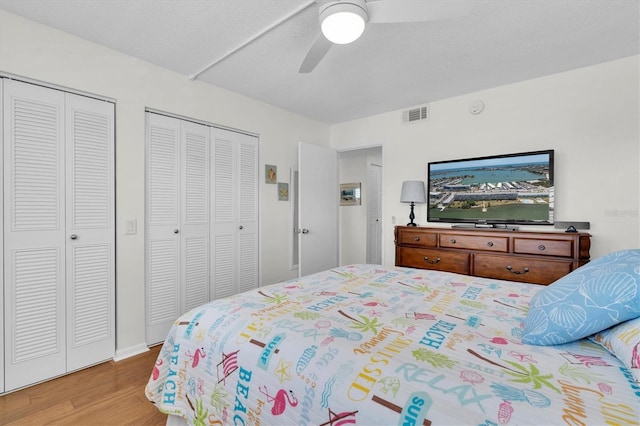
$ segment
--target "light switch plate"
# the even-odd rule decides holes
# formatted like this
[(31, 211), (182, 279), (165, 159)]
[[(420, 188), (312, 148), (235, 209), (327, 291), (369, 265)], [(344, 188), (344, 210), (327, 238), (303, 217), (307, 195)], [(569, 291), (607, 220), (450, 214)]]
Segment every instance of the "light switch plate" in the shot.
[(137, 234), (137, 219), (129, 219), (125, 221), (125, 235), (133, 235)]

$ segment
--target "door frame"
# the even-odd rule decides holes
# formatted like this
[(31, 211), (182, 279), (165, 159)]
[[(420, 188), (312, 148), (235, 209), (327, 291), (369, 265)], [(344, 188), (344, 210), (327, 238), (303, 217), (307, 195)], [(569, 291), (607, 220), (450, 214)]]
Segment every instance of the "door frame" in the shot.
[[(385, 207), (384, 198), (385, 193), (384, 190), (384, 146), (380, 144), (373, 145), (368, 145), (338, 149), (338, 157), (340, 160), (340, 155), (344, 153), (359, 151), (365, 152), (374, 149), (380, 149), (380, 160), (379, 164), (381, 167), (381, 191), (380, 200), (381, 208), (380, 208), (382, 220), (382, 234), (380, 239), (381, 259), (381, 264), (385, 265), (385, 245), (387, 238), (384, 228)], [(341, 225), (339, 222), (339, 240), (340, 252), (342, 252), (342, 232)], [(368, 238), (368, 223), (367, 226), (367, 241), (364, 242), (365, 251), (367, 250)], [(368, 200), (365, 200), (364, 203), (368, 203)], [(366, 166), (369, 167), (369, 161)], [(341, 179), (340, 175), (338, 179)]]

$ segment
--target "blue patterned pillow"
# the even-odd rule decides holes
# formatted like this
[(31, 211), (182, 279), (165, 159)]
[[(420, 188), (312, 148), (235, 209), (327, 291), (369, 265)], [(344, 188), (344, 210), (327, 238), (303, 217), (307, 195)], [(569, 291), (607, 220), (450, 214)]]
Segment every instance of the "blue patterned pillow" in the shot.
[(624, 321), (640, 316), (640, 249), (617, 251), (599, 258), (579, 268), (540, 291), (532, 298), (528, 314), (524, 324), (523, 343), (535, 345), (554, 345), (574, 341), (601, 331)]

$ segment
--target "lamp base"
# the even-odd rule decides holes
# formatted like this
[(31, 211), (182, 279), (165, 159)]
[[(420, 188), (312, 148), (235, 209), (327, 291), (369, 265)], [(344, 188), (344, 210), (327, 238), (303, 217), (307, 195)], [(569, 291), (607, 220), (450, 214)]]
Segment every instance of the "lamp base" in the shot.
[(410, 205), (410, 213), (409, 217), (410, 219), (410, 223), (407, 224), (407, 226), (417, 226), (417, 224), (413, 222), (415, 217), (414, 210), (414, 202), (411, 202)]

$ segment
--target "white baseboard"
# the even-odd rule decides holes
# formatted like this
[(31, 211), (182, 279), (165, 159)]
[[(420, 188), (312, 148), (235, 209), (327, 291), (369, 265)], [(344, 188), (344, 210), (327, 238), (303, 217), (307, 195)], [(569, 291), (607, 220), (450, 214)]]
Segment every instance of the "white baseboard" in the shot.
[(140, 344), (121, 349), (116, 350), (115, 355), (113, 359), (116, 363), (117, 362), (130, 357), (149, 351), (149, 349), (145, 342)]

